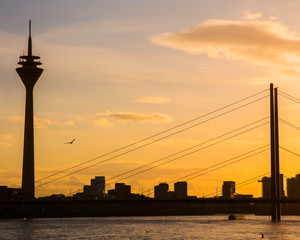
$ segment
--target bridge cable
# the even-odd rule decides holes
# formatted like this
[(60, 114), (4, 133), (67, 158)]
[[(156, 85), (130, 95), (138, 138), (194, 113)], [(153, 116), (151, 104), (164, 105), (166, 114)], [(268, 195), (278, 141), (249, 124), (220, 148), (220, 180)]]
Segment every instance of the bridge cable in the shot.
[[(227, 140), (245, 133), (253, 130), (264, 125), (268, 124), (270, 122), (266, 122), (250, 129), (244, 131), (234, 135), (218, 141), (209, 145), (203, 147), (199, 149), (197, 149), (193, 151), (180, 156), (167, 161), (154, 166), (130, 175), (126, 177), (122, 178), (119, 179), (109, 184), (113, 184), (117, 182), (137, 175), (142, 173), (153, 169), (161, 166), (179, 159), (190, 155), (200, 151), (218, 144), (223, 142)], [(206, 143), (216, 139), (220, 137), (218, 137), (213, 139), (203, 142)], [(227, 135), (235, 131), (232, 131), (231, 132), (221, 135), (221, 137), (225, 135)], [(200, 143), (191, 148), (193, 148), (196, 146), (202, 145), (204, 143)], [(154, 162), (160, 161), (166, 159), (164, 158), (156, 161)], [(241, 129), (239, 129), (235, 130), (236, 131)], [(151, 164), (146, 164), (149, 165), (153, 165)], [(181, 152), (183, 152), (182, 150)]]
[[(206, 120), (183, 129), (176, 132), (160, 138), (135, 148), (119, 154), (110, 158), (106, 159), (102, 161), (82, 169), (81, 171), (99, 164), (109, 161), (113, 159), (124, 155), (134, 151), (157, 142), (169, 137), (177, 134), (197, 126), (201, 124), (205, 123), (222, 116), (234, 111), (242, 108), (268, 97), (269, 96), (265, 96), (250, 102), (243, 105), (230, 110), (218, 115)], [(72, 169), (76, 167), (81, 166), (89, 162), (94, 161), (105, 156), (109, 155), (113, 153), (121, 150), (130, 146), (135, 145), (145, 140), (153, 137), (154, 136), (160, 135), (161, 134), (157, 134), (145, 139), (144, 139), (116, 150), (100, 156), (89, 160), (71, 167), (45, 177), (37, 180), (34, 182), (38, 182), (51, 177), (59, 174)], [(168, 130), (167, 130), (163, 132), (170, 131)], [(208, 115), (206, 114), (207, 115), (202, 115), (204, 116)]]
[(300, 127), (285, 120), (281, 119), (279, 119), (279, 121), (297, 130), (300, 130)]
[[(176, 158), (168, 161), (162, 164), (160, 164), (150, 168), (149, 170), (165, 164), (183, 157), (194, 153), (204, 149), (222, 142), (234, 137), (250, 131), (264, 125), (268, 124), (270, 122), (266, 122), (250, 129), (249, 129), (237, 134), (230, 137), (228, 137), (215, 143), (209, 145), (202, 148)], [(225, 136), (234, 132), (242, 129), (246, 127), (250, 126), (254, 124), (262, 121), (268, 118), (268, 116), (257, 121), (251, 123), (239, 128), (229, 132), (221, 135), (215, 138), (209, 140), (203, 143), (201, 143), (187, 149), (171, 155), (162, 159), (154, 161), (155, 162), (161, 161), (165, 159), (178, 154), (196, 147), (196, 146), (200, 146), (202, 144), (207, 143), (211, 141), (215, 140), (221, 137)], [(48, 181), (37, 186), (35, 187), (37, 188), (41, 186), (45, 185), (63, 178), (79, 172), (94, 166), (103, 162), (100, 162), (72, 172), (64, 175), (55, 179)], [(145, 170), (142, 171), (138, 173), (138, 174), (141, 173), (147, 171)], [(123, 177), (122, 179), (118, 179), (118, 181), (125, 179)], [(130, 177), (134, 175), (137, 175), (137, 174), (134, 174), (132, 175), (130, 175)]]
[[(185, 181), (189, 181), (193, 179), (207, 174), (220, 169), (224, 168), (228, 166), (244, 160), (262, 153), (269, 150), (271, 148), (260, 150), (269, 146), (270, 145), (265, 145), (265, 146), (258, 148), (248, 152), (232, 158), (221, 162), (219, 163), (206, 168), (187, 175), (178, 179), (167, 182), (169, 184), (176, 182), (180, 180)], [(200, 173), (200, 172), (205, 172), (195, 176), (185, 179), (185, 178), (195, 174)], [(215, 168), (213, 168), (220, 165), (223, 165), (222, 166)], [(244, 156), (249, 154), (252, 153), (254, 154), (252, 154), (248, 156)], [(243, 158), (236, 160), (234, 160), (241, 157), (243, 157)], [(252, 152), (254, 152), (259, 150), (261, 151), (254, 153)], [(153, 190), (149, 193), (149, 194), (153, 192)], [(226, 164), (224, 165), (221, 164)], [(203, 171), (208, 171), (206, 172)]]
[[(228, 164), (222, 166), (212, 170), (216, 170), (217, 170), (228, 166), (232, 164), (236, 163), (249, 158), (253, 156), (255, 156), (259, 154), (269, 150), (270, 148), (263, 150), (256, 153), (252, 154), (249, 156), (244, 157), (240, 159), (234, 161), (230, 163), (226, 163)], [(187, 179), (184, 181), (188, 181), (190, 180), (198, 177), (203, 175), (205, 174), (199, 174), (201, 175), (197, 175)], [(211, 170), (209, 171), (210, 172), (205, 172), (208, 173), (213, 171)]]
[(262, 121), (270, 117), (266, 117), (259, 120), (246, 125), (242, 127), (238, 128), (234, 130), (218, 136), (216, 137), (200, 143), (193, 146), (180, 151), (173, 154), (167, 156), (163, 158), (156, 160), (152, 162), (136, 168), (120, 174), (110, 178), (108, 180), (114, 179), (121, 176), (125, 175), (129, 173), (140, 169), (153, 164), (154, 163), (159, 162), (166, 159), (187, 151), (205, 144), (218, 139), (225, 136), (252, 125)]
[(297, 156), (300, 157), (300, 154), (294, 152), (281, 146), (279, 146), (280, 148), (284, 150)]
[(166, 164), (174, 161), (187, 156), (195, 153), (202, 150), (220, 143), (237, 136), (250, 131), (257, 128), (267, 124), (270, 122), (268, 122), (252, 128), (243, 132), (237, 134), (226, 138), (215, 143), (213, 143), (209, 145), (196, 150), (186, 154), (180, 156), (162, 163), (159, 164), (144, 170), (138, 171), (140, 172), (135, 173), (123, 178), (117, 180), (108, 184), (113, 184), (118, 182), (119, 181), (135, 176), (142, 173), (153, 169)]
[[(189, 177), (198, 173), (201, 172), (208, 170), (211, 168), (215, 167), (222, 164), (233, 160), (248, 154), (256, 151), (266, 147), (266, 146), (270, 146), (269, 145), (265, 145), (265, 146), (255, 149), (243, 154), (227, 160), (225, 161), (223, 161), (217, 164), (195, 172), (184, 176), (180, 178), (178, 178), (170, 182), (167, 183), (172, 183), (188, 177)], [(110, 179), (112, 179), (111, 177)]]
[[(193, 175), (206, 171), (210, 169), (226, 163), (234, 160), (249, 154), (252, 153), (252, 155), (248, 156), (230, 163), (231, 164), (224, 165), (220, 167), (214, 169), (199, 175), (195, 176), (192, 178), (185, 180), (187, 181), (192, 179), (206, 174), (225, 167), (229, 165), (233, 164), (251, 157), (259, 154), (268, 150), (269, 150), (269, 148), (261, 151), (259, 152), (256, 151), (260, 150), (269, 146), (270, 145), (266, 145), (253, 150), (252, 150), (248, 152), (234, 157), (221, 162), (216, 164), (192, 173), (168, 182), (166, 183), (170, 184), (186, 178)], [(113, 184), (111, 183), (106, 183), (105, 186)], [(78, 191), (71, 192), (74, 193), (75, 193), (81, 190), (80, 188)], [(149, 190), (145, 192), (147, 192), (151, 191), (151, 190)], [(154, 191), (153, 191), (148, 194), (150, 194)], [(254, 153), (252, 152), (256, 152)]]
[(300, 103), (300, 99), (297, 98), (292, 96), (293, 95), (290, 95), (281, 91), (279, 91), (279, 95), (280, 95), (288, 99), (297, 103)]

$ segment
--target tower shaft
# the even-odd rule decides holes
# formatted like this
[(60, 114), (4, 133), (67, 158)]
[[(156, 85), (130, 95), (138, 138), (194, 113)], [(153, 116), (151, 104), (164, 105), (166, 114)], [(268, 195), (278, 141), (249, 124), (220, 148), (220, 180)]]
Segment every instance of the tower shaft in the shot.
[(23, 199), (28, 200), (34, 199), (35, 193), (35, 188), (34, 184), (35, 180), (34, 167), (34, 132), (33, 97), (33, 89), (26, 89), (26, 99), (25, 114), (24, 137), (23, 161), (22, 182)]

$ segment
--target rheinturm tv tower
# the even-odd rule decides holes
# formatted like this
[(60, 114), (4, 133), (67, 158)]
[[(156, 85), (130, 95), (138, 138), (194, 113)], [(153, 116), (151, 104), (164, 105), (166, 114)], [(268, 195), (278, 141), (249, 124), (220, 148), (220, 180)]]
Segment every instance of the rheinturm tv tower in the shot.
[(41, 65), (41, 61), (37, 61), (40, 57), (32, 55), (32, 49), (31, 26), (31, 21), (30, 19), (29, 24), (28, 52), (27, 55), (21, 56), (18, 64), (22, 66), (16, 69), (17, 72), (25, 86), (26, 90), (26, 100), (25, 115), (24, 138), (23, 161), (22, 184), (22, 192), (24, 200), (33, 200), (35, 196), (35, 190), (34, 157), (34, 124), (33, 101), (33, 89), (35, 85), (44, 70), (37, 65)]

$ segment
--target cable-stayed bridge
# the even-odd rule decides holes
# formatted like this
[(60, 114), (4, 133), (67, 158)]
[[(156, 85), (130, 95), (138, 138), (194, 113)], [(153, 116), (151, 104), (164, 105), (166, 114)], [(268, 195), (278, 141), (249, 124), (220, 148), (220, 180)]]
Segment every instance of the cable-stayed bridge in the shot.
[[(229, 166), (266, 152), (270, 151), (271, 162), (274, 166), (271, 170), (252, 177), (238, 184), (237, 188), (242, 187), (257, 181), (260, 177), (271, 174), (272, 178), (275, 182), (272, 181), (273, 196), (274, 204), (278, 208), (278, 204), (287, 200), (280, 199), (277, 195), (278, 190), (275, 189), (279, 186), (276, 176), (279, 174), (279, 149), (295, 156), (299, 157), (300, 155), (293, 150), (279, 144), (278, 127), (278, 123), (282, 123), (294, 130), (300, 130), (299, 126), (284, 119), (278, 117), (278, 112), (277, 95), (295, 103), (300, 103), (300, 99), (282, 91), (273, 90), (273, 85), (270, 85), (270, 89), (266, 89), (247, 97), (234, 102), (170, 128), (147, 137), (122, 147), (62, 170), (54, 174), (41, 178), (36, 181), (36, 190), (40, 187), (54, 182), (69, 176), (122, 157), (171, 137), (192, 129), (198, 126), (230, 114), (240, 109), (244, 109), (260, 101), (270, 99), (270, 114), (244, 125), (226, 132), (202, 142), (160, 158), (154, 160), (141, 166), (134, 168), (111, 177), (107, 181), (107, 185), (116, 183), (134, 177), (178, 160), (182, 160), (189, 156), (207, 149), (264, 126), (270, 126), (270, 143), (261, 146), (211, 165), (202, 169), (190, 173), (183, 176), (179, 176), (174, 180), (168, 182), (169, 184), (178, 181), (188, 181)], [(207, 198), (212, 197), (214, 193), (203, 196)], [(278, 216), (276, 212), (275, 221), (279, 221)]]

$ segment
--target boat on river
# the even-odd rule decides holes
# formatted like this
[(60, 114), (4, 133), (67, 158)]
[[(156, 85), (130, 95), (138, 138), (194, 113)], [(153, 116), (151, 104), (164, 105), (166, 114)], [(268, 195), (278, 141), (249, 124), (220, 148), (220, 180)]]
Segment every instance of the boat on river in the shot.
[(245, 219), (245, 216), (244, 215), (240, 215), (232, 214), (228, 216), (228, 219), (231, 220), (241, 220)]

